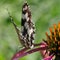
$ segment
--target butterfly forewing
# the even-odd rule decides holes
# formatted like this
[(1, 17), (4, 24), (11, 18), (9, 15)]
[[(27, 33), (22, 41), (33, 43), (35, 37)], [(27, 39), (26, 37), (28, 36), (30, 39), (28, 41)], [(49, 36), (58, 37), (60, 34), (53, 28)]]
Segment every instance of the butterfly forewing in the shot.
[(21, 34), (21, 41), (23, 42), (21, 42), (24, 47), (28, 48), (32, 48), (34, 45), (33, 46), (34, 42), (35, 29), (34, 23), (32, 21), (31, 16), (31, 12), (29, 7), (26, 1), (23, 5), (22, 9), (22, 13), (21, 24), (21, 31), (20, 36)]

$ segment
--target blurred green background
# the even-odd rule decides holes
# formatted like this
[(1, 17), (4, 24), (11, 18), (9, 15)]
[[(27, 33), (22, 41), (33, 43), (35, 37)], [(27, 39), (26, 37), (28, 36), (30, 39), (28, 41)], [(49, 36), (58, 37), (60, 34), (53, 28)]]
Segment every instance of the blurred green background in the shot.
[[(9, 20), (9, 16), (6, 9), (7, 7), (9, 11), (14, 20), (19, 28), (20, 28), (21, 14), (22, 6), (24, 2), (24, 0), (0, 0), (0, 60), (11, 60), (11, 56), (12, 57), (15, 52), (16, 54), (16, 49), (18, 49), (18, 46), (22, 46), (21, 45), (19, 41), (15, 30), (13, 25), (11, 24)], [(36, 34), (35, 43), (37, 43), (41, 42), (43, 38), (46, 38), (45, 34), (46, 30), (49, 34), (49, 27), (52, 27), (55, 22), (57, 24), (60, 20), (60, 0), (27, 0), (27, 1), (30, 6), (30, 7), (32, 14), (32, 18), (35, 24), (36, 28)], [(40, 52), (36, 52), (36, 53), (31, 54), (24, 57), (19, 60), (41, 60), (42, 58), (40, 54)]]

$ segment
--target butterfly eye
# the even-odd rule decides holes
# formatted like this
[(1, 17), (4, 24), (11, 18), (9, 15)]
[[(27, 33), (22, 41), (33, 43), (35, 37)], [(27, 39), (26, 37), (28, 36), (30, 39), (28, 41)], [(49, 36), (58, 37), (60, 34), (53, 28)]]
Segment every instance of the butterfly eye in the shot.
[[(26, 1), (23, 5), (22, 9), (22, 13), (21, 24), (21, 37), (22, 43), (21, 43), (24, 47), (28, 48), (32, 48), (34, 45), (34, 38), (35, 32), (34, 34), (35, 30), (35, 27), (33, 22), (32, 21), (31, 16), (31, 12), (27, 3)], [(33, 29), (33, 27), (34, 27), (34, 28)]]

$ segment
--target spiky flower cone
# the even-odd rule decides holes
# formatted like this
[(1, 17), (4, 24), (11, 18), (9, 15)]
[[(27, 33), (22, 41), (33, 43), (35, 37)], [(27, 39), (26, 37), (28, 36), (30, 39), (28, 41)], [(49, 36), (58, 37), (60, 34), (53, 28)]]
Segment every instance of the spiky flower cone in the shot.
[(46, 31), (47, 40), (45, 40), (43, 41), (47, 44), (48, 48), (45, 50), (50, 52), (49, 55), (50, 55), (54, 54), (55, 58), (55, 60), (60, 60), (60, 23), (57, 24), (59, 25), (54, 24), (54, 29), (50, 28), (50, 34), (49, 36), (47, 32)]

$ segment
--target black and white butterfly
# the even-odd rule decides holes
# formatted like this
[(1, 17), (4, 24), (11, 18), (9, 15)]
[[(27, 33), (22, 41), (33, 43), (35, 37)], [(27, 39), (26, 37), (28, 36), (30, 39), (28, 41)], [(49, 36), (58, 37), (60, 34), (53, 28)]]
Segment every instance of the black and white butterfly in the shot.
[(29, 48), (33, 48), (34, 46), (34, 40), (35, 36), (34, 38), (35, 34), (35, 26), (33, 22), (32, 21), (31, 16), (31, 12), (29, 7), (26, 1), (23, 5), (22, 9), (22, 13), (21, 24), (21, 31), (18, 29), (11, 16), (10, 15), (11, 21), (13, 24), (15, 28), (19, 38), (20, 42), (23, 46), (24, 47)]

